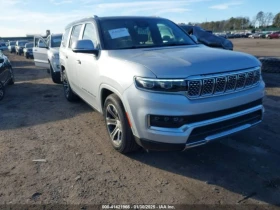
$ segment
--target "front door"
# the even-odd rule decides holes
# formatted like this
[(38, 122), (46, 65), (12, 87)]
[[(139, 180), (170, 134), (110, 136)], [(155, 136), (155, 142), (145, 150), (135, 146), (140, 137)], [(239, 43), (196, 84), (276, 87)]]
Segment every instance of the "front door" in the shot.
[[(82, 95), (83, 99), (87, 101), (89, 104), (95, 108), (98, 108), (97, 103), (98, 100), (96, 99), (98, 91), (99, 85), (99, 80), (98, 82), (99, 75), (98, 62), (98, 58), (94, 54), (76, 53), (76, 59), (77, 73), (80, 89), (81, 87)], [(87, 40), (91, 40), (92, 41), (95, 48), (98, 48), (98, 44), (95, 26), (91, 23), (90, 23), (85, 24), (85, 25), (81, 39)]]
[(47, 45), (45, 41), (42, 37), (34, 37), (34, 42), (33, 53), (34, 61), (36, 66), (45, 68), (49, 68), (48, 56), (47, 52), (48, 53)]

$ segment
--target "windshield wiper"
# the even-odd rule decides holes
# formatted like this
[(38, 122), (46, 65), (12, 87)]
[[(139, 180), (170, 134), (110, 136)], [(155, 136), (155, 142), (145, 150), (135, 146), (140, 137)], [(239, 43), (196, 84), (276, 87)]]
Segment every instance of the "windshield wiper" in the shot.
[(192, 45), (194, 44), (182, 43), (171, 43), (167, 44), (160, 45), (162, 46), (179, 46), (188, 45)]
[(117, 48), (120, 49), (131, 49), (144, 48), (149, 48), (158, 47), (156, 46), (152, 45), (154, 46), (146, 45), (145, 46), (139, 45), (141, 46), (137, 45), (139, 46), (134, 45), (134, 46), (127, 47), (121, 48)]

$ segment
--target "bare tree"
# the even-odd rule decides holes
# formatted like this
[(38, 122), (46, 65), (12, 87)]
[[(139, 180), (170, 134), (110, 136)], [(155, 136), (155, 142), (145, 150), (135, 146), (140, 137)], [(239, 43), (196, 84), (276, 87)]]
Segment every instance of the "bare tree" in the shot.
[(257, 13), (256, 20), (258, 21), (259, 25), (259, 27), (263, 27), (264, 25), (264, 13), (265, 12), (261, 11)]
[(280, 12), (277, 14), (276, 14), (273, 20), (273, 25), (277, 27), (280, 27)]
[(252, 18), (254, 19), (251, 20), (251, 25), (255, 28), (256, 27), (257, 17), (256, 16)]
[(274, 15), (270, 12), (266, 13), (264, 15), (264, 25), (262, 25), (266, 27), (270, 25), (271, 25), (272, 21), (273, 21)]

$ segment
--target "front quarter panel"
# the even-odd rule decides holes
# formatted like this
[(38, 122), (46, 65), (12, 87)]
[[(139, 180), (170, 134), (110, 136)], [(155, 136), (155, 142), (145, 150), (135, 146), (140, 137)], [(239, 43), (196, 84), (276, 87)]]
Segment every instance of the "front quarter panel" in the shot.
[(102, 110), (102, 102), (101, 97), (102, 99), (101, 93), (103, 88), (108, 89), (115, 93), (122, 99), (122, 94), (129, 86), (134, 85), (134, 77), (137, 76), (143, 77), (156, 78), (156, 76), (148, 69), (146, 67), (139, 64), (136, 64), (123, 59), (118, 59), (110, 56), (110, 53), (107, 51), (102, 51), (100, 57), (99, 56), (98, 68), (100, 72), (100, 77), (99, 92), (98, 90), (100, 101), (100, 110)]

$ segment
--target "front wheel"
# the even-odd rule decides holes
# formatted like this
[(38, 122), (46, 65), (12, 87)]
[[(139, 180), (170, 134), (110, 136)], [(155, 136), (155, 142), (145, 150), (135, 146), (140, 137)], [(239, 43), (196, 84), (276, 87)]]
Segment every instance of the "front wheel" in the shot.
[(103, 109), (107, 130), (112, 144), (115, 149), (121, 153), (128, 153), (134, 151), (139, 148), (138, 144), (136, 143), (134, 138), (130, 127), (128, 121), (124, 108), (121, 101), (118, 97), (118, 96), (114, 94), (110, 94), (105, 101), (104, 110)]
[(5, 88), (2, 82), (0, 80), (0, 101), (4, 98), (5, 94)]
[(66, 98), (69, 102), (73, 102), (78, 100), (78, 96), (74, 93), (70, 86), (66, 72), (66, 71), (65, 69), (62, 73), (62, 81), (63, 79), (62, 83), (63, 83), (64, 94)]

